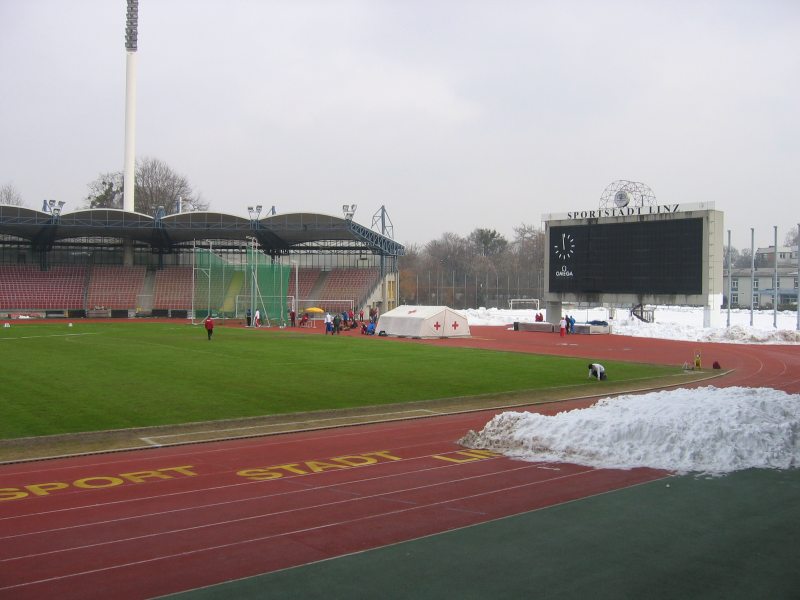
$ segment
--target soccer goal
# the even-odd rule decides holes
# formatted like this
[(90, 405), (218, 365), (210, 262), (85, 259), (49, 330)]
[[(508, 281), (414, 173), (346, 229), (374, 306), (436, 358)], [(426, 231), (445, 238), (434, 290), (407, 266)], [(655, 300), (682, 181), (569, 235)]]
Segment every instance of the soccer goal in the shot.
[(520, 299), (509, 299), (509, 309), (514, 310), (533, 310), (538, 311), (540, 308), (540, 303), (539, 299)]

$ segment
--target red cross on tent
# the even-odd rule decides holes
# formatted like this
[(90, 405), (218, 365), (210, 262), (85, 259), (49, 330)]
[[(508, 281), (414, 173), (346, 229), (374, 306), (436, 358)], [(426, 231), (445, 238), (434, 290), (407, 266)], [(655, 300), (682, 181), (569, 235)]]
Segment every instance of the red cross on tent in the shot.
[(439, 322), (437, 321), (433, 326), (436, 331), (438, 332), (438, 330), (441, 326)]
[(452, 327), (454, 331), (457, 330), (457, 329), (459, 326), (458, 322), (454, 321), (452, 324)]

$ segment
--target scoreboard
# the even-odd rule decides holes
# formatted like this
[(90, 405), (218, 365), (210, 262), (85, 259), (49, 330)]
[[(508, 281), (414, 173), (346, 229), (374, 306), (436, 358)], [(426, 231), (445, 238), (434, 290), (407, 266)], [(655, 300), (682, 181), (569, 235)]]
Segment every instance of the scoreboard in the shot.
[(704, 243), (704, 218), (679, 218), (622, 222), (590, 222), (583, 224), (554, 225), (549, 228), (549, 292), (583, 295), (612, 294), (655, 295), (699, 295), (703, 293), (704, 269), (703, 257)]

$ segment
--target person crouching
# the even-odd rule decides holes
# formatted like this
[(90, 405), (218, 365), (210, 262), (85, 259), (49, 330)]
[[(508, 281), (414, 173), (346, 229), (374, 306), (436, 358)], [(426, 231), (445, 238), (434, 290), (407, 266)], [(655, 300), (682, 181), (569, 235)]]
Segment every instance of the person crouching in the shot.
[(593, 363), (588, 365), (589, 373), (589, 378), (595, 377), (599, 380), (605, 380), (606, 376), (605, 369), (603, 365), (598, 363)]

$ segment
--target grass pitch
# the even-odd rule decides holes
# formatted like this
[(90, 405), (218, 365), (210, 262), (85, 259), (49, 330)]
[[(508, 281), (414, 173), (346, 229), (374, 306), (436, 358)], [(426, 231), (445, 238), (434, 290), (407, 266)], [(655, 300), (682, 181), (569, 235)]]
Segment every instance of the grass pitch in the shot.
[[(19, 325), (0, 329), (0, 355), (3, 364), (2, 397), (0, 404), (0, 439), (161, 425), (470, 396), (485, 394), (570, 387), (578, 394), (596, 383), (586, 379), (586, 360), (403, 343), (378, 337), (306, 335), (290, 330), (253, 330), (219, 326), (210, 342), (201, 326), (171, 323), (127, 322), (113, 323), (76, 323), (72, 328), (63, 322)], [(606, 362), (615, 382), (641, 380), (674, 373), (675, 367)]]

